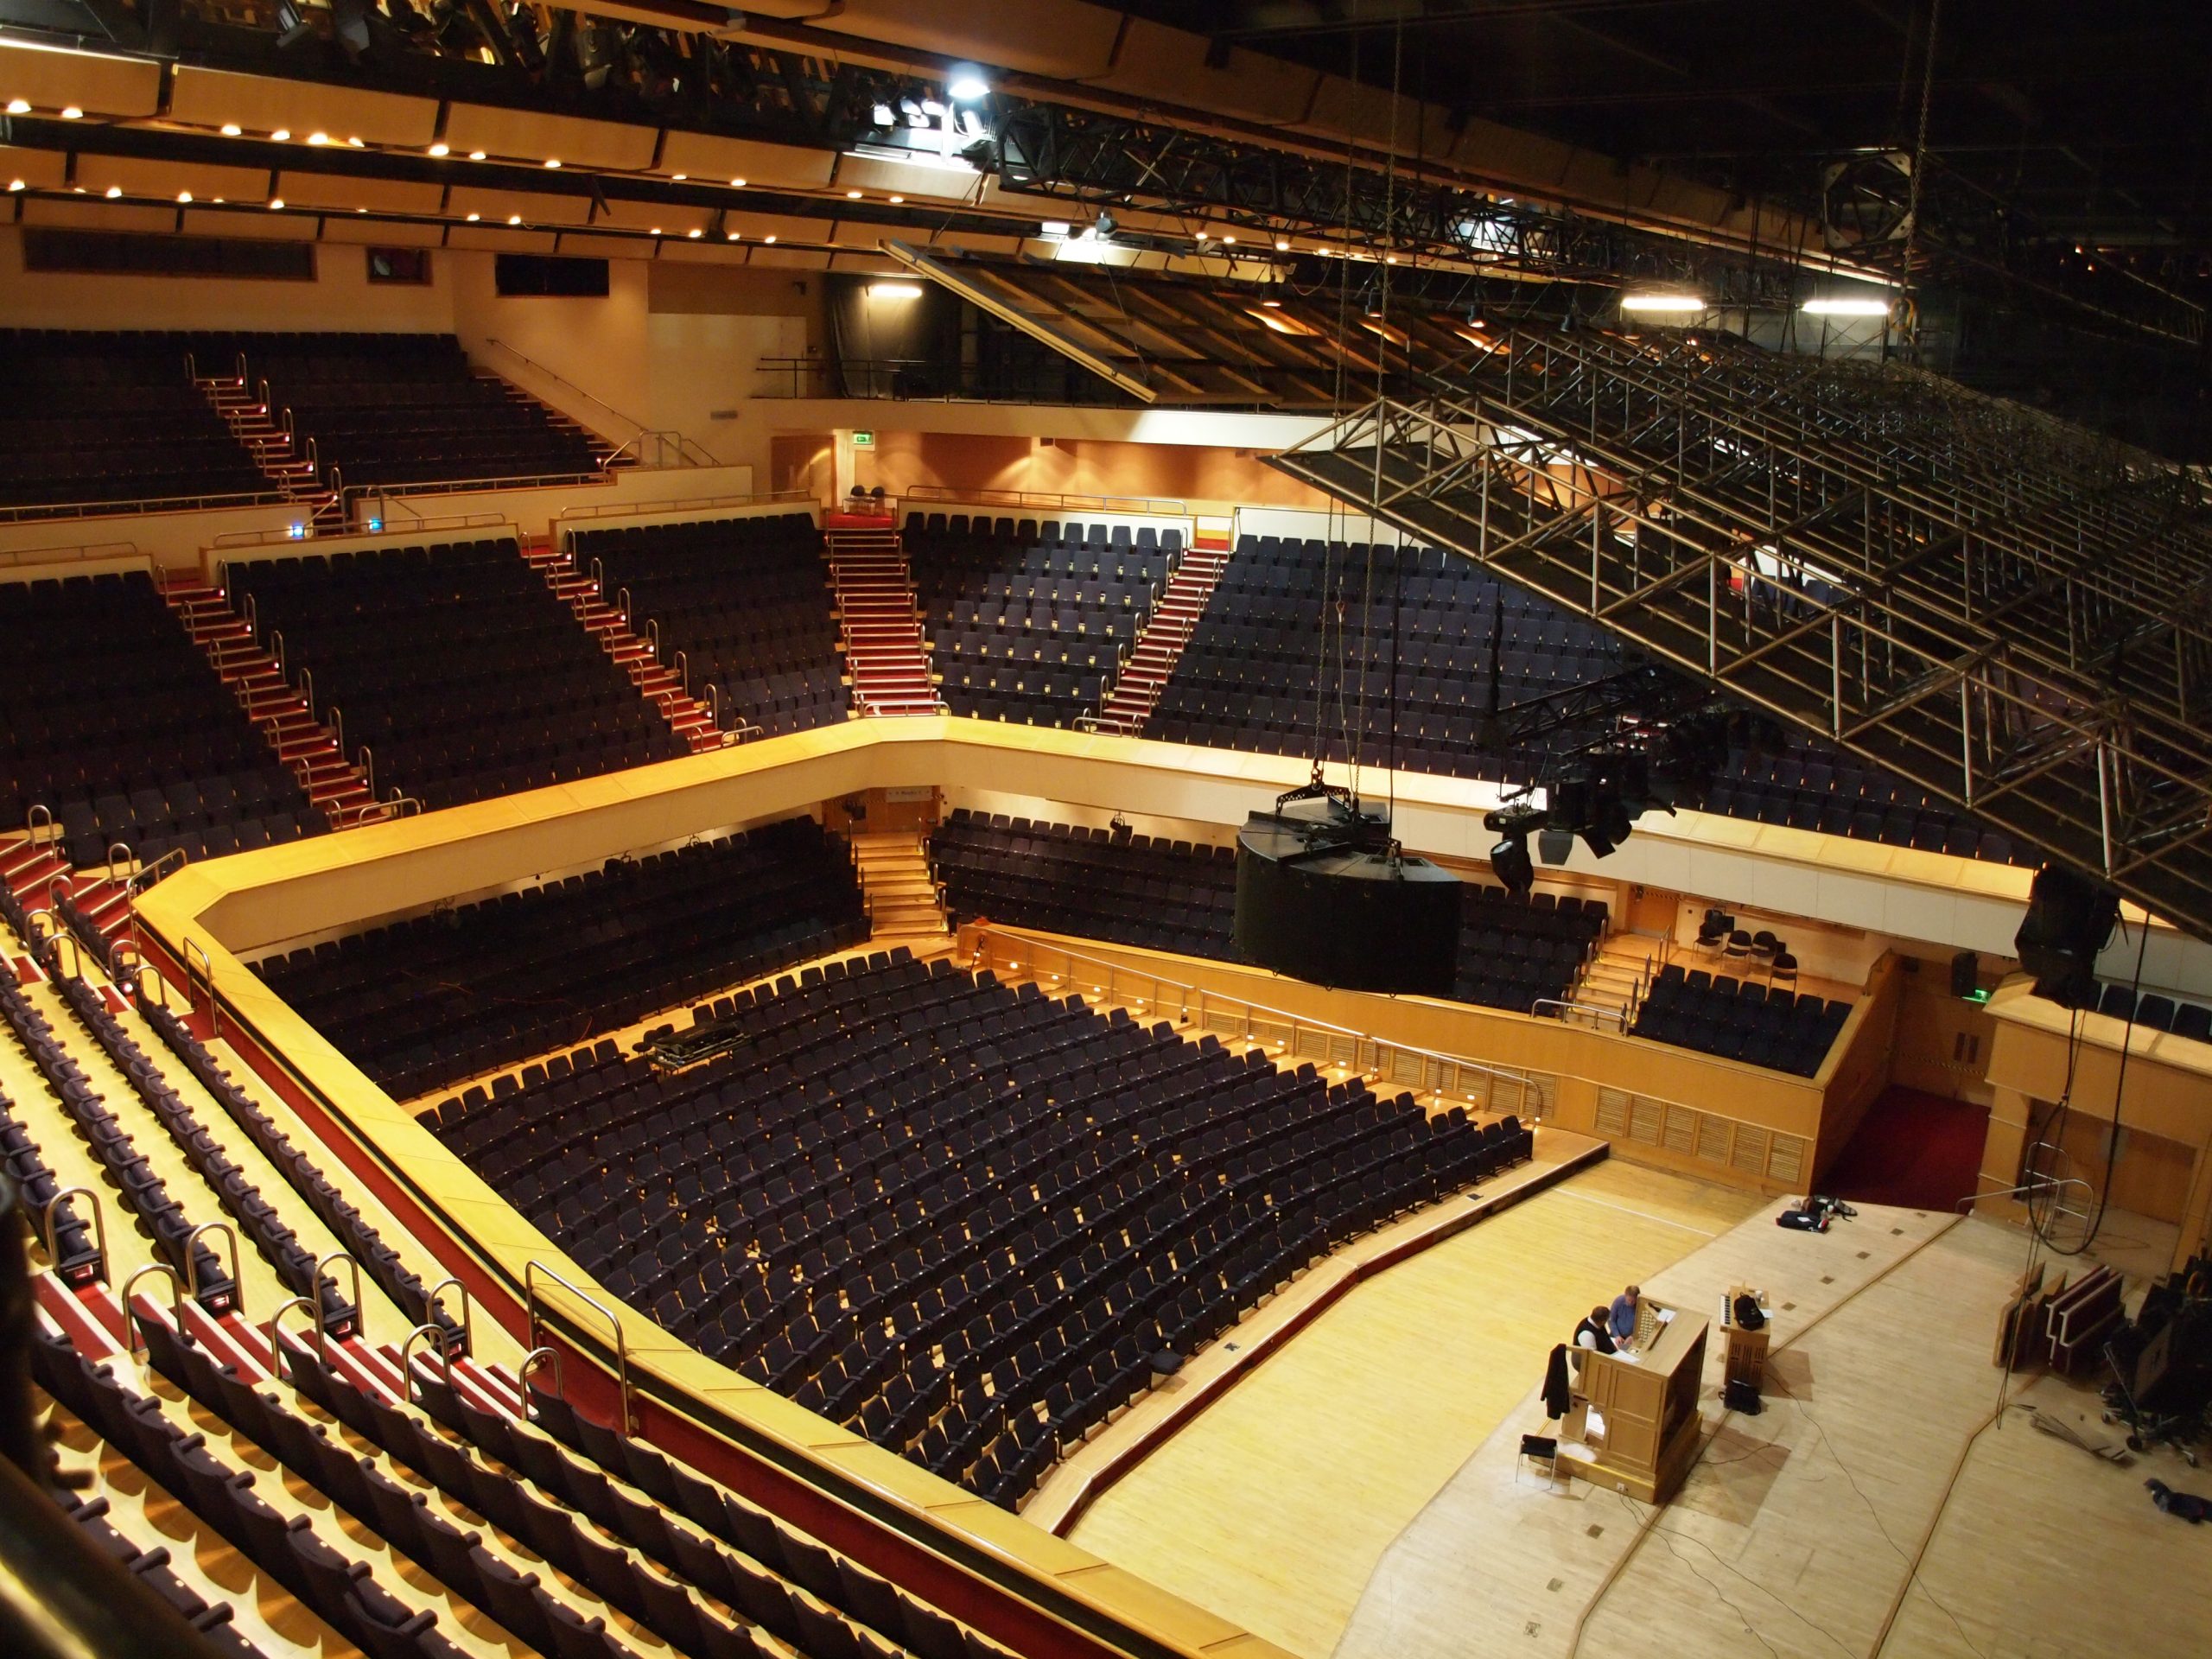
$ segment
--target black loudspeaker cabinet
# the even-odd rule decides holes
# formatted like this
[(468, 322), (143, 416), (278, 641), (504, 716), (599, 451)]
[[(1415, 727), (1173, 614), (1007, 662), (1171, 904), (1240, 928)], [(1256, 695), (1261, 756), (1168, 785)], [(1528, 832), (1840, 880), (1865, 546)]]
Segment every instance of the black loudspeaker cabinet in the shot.
[(2073, 1007), (2088, 1007), (2098, 995), (2094, 962), (2118, 922), (2119, 901), (2116, 893), (2082, 875), (2057, 866), (2045, 865), (2033, 880), (2029, 909), (2015, 938), (2015, 952), (2025, 970), (2036, 978), (2036, 993)]
[(1459, 937), (1461, 883), (1454, 875), (1414, 856), (1391, 861), (1377, 855), (1346, 849), (1313, 853), (1294, 836), (1255, 817), (1240, 836), (1233, 939), (1243, 959), (1311, 982), (1338, 988), (1449, 997), (1454, 988)]
[(1979, 987), (1979, 955), (1971, 950), (1957, 952), (1951, 962), (1950, 988), (1952, 996), (1961, 999), (1972, 996)]

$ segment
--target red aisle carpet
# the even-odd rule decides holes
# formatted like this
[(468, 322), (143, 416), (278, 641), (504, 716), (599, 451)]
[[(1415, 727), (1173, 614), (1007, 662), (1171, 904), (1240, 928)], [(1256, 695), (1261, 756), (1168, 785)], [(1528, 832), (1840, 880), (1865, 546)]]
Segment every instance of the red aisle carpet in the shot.
[(1928, 1211), (1947, 1211), (1974, 1192), (1988, 1118), (1988, 1109), (1892, 1085), (1878, 1096), (1821, 1185), (1821, 1191), (1854, 1203), (1882, 1204)]

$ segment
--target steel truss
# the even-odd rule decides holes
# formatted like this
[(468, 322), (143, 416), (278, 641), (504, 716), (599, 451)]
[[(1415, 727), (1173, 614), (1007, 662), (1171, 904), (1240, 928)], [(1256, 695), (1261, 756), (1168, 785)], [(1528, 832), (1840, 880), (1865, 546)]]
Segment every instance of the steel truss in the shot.
[(1725, 337), (1521, 329), (1421, 376), (1420, 394), (1372, 402), (1276, 460), (1277, 466), (1390, 523), (1482, 564), (2112, 886), (2198, 936), (2212, 939), (2212, 519), (2202, 480), (2145, 453), (1908, 368), (1768, 354)]

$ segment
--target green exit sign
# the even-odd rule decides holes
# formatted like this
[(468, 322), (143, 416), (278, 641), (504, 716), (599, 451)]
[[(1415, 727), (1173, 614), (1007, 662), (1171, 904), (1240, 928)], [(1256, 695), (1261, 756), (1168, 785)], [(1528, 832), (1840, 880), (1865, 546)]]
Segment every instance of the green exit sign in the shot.
[(856, 431), (852, 434), (852, 446), (856, 448), (873, 448), (875, 445), (875, 436), (873, 431)]

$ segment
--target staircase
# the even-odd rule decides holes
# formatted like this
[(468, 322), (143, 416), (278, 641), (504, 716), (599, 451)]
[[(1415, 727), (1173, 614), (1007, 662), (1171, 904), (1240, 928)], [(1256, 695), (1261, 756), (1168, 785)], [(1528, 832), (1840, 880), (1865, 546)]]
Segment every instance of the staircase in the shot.
[(950, 931), (938, 899), (918, 831), (855, 832), (849, 838), (871, 912), (874, 937), (946, 936)]
[(1158, 607), (1101, 706), (1096, 730), (1128, 735), (1141, 735), (1231, 556), (1226, 537), (1201, 534), (1171, 575)]
[(657, 661), (652, 646), (631, 630), (620, 611), (605, 598), (590, 576), (577, 570), (572, 559), (559, 551), (544, 537), (524, 540), (522, 556), (616, 664), (622, 668), (641, 696), (652, 702), (663, 717), (695, 753), (716, 749), (738, 734), (719, 731), (709, 706), (688, 693), (677, 671)]
[(909, 571), (898, 533), (887, 523), (880, 526), (834, 526), (827, 531), (827, 544), (852, 680), (853, 701), (864, 715), (906, 715), (942, 713), (944, 706), (935, 690)]
[(554, 430), (582, 435), (591, 449), (597, 469), (602, 471), (639, 464), (640, 458), (635, 452), (616, 443), (497, 373), (480, 368), (475, 371), (476, 378), (499, 387), (509, 404), (540, 410)]
[(1576, 1003), (1620, 1010), (1624, 1028), (1634, 1021), (1637, 988), (1648, 976), (1656, 978), (1662, 943), (1658, 938), (1619, 931), (1606, 936), (1569, 995)]
[(343, 753), (337, 734), (315, 715), (306, 695), (286, 682), (274, 658), (257, 644), (246, 622), (232, 612), (220, 590), (193, 582), (172, 582), (162, 588), (164, 599), (283, 762), (293, 771), (310, 800), (336, 829), (381, 821), (393, 815), (391, 804), (375, 799), (368, 777)]
[(196, 376), (194, 384), (223, 419), (260, 469), (289, 499), (308, 508), (312, 523), (319, 530), (343, 529), (346, 514), (340, 495), (321, 482), (315, 461), (296, 450), (293, 435), (274, 424), (270, 410), (238, 376)]

